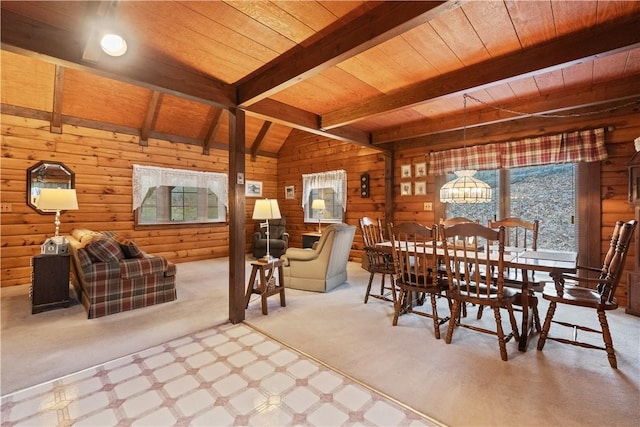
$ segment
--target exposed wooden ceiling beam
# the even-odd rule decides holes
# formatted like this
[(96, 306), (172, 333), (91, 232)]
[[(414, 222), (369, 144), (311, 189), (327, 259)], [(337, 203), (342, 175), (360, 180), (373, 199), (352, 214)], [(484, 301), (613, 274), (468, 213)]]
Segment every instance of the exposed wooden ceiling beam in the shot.
[(142, 126), (140, 132), (140, 140), (139, 144), (142, 146), (148, 146), (148, 140), (150, 133), (154, 128), (156, 123), (159, 111), (159, 107), (163, 97), (163, 94), (157, 91), (152, 91), (150, 96)]
[(336, 30), (328, 29), (327, 35), (307, 45), (300, 45), (282, 55), (276, 60), (267, 64), (250, 75), (238, 82), (238, 105), (245, 107), (255, 103), (323, 71), (376, 45), (382, 43), (461, 5), (461, 0), (453, 1), (430, 1), (382, 2), (365, 13), (351, 20), (347, 18), (339, 20), (334, 25)]
[(54, 90), (53, 97), (53, 104), (50, 128), (51, 133), (62, 134), (62, 107), (63, 99), (64, 77), (64, 67), (56, 65), (55, 70)]
[[(7, 10), (3, 10), (1, 16), (1, 25), (0, 42), (3, 49), (56, 64), (83, 71), (157, 91), (227, 109), (235, 105), (235, 88), (202, 75), (173, 65), (169, 62), (164, 62), (160, 65), (148, 59), (137, 58), (144, 64), (120, 63), (113, 65), (104, 61), (99, 64), (86, 64), (81, 60), (84, 44), (81, 37), (77, 34), (32, 20)], [(319, 129), (319, 116), (269, 99), (265, 99), (249, 108), (247, 112), (264, 119), (309, 132), (349, 142), (370, 146), (369, 134), (354, 128), (345, 127), (328, 132)]]
[(213, 107), (211, 107), (213, 115), (209, 128), (203, 142), (203, 154), (209, 154), (210, 147), (214, 144), (215, 135), (221, 123), (222, 113), (222, 109)]
[[(443, 117), (436, 120), (430, 119), (407, 125), (391, 127), (372, 134), (372, 144), (381, 144), (460, 129), (466, 126), (471, 127), (480, 126), (507, 121), (517, 120), (537, 114), (551, 114), (590, 106), (594, 107), (607, 103), (635, 98), (640, 98), (640, 80), (637, 75), (621, 79), (602, 83), (582, 89), (575, 88), (534, 98), (499, 105), (489, 106), (459, 114)], [(520, 115), (510, 113), (506, 110), (521, 112), (526, 114)]]
[(615, 22), (568, 35), (553, 41), (532, 47), (519, 52), (502, 56), (436, 77), (397, 91), (389, 95), (383, 95), (371, 100), (328, 113), (322, 116), (321, 128), (326, 130), (350, 124), (362, 119), (410, 107), (427, 101), (454, 94), (461, 94), (465, 91), (472, 89), (476, 90), (503, 83), (519, 78), (539, 74), (573, 64), (631, 49), (640, 45), (640, 16), (636, 16), (623, 22)]
[[(425, 152), (456, 148), (465, 146), (505, 141), (569, 131), (600, 127), (605, 127), (622, 125), (623, 116), (636, 115), (640, 113), (640, 99), (635, 104), (623, 106), (626, 101), (618, 101), (602, 105), (603, 110), (607, 108), (619, 108), (614, 110), (593, 115), (584, 116), (579, 122), (581, 127), (575, 129), (571, 128), (577, 122), (575, 117), (559, 118), (552, 119), (532, 116), (510, 121), (469, 128), (465, 131), (457, 130), (414, 138), (394, 143), (382, 144), (389, 148), (394, 145), (403, 149), (422, 148)], [(585, 108), (575, 111), (575, 113), (589, 113), (591, 109)]]
[(251, 147), (250, 152), (252, 161), (256, 161), (258, 151), (260, 146), (264, 139), (269, 129), (272, 124), (273, 123), (269, 121), (265, 121), (262, 126)]
[(327, 131), (319, 129), (319, 116), (304, 110), (270, 99), (265, 99), (247, 108), (247, 114), (252, 116), (278, 123), (311, 133), (361, 145), (376, 148), (371, 145), (369, 133), (348, 126)]
[(201, 102), (225, 107), (234, 106), (236, 101), (236, 92), (234, 87), (193, 70), (189, 70), (184, 64), (176, 64), (168, 58), (150, 58), (132, 46), (127, 55), (98, 63), (83, 62), (82, 57), (86, 40), (81, 31), (73, 32), (51, 26), (4, 9), (0, 17), (0, 42), (3, 49), (67, 67), (89, 72), (115, 80)]

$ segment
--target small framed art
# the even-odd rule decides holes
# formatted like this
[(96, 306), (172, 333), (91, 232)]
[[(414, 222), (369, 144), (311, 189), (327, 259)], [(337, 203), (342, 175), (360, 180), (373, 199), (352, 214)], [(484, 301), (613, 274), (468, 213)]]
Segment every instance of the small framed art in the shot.
[(401, 166), (401, 178), (410, 178), (412, 175), (411, 170), (411, 166), (410, 164), (406, 164)]
[(415, 164), (415, 177), (422, 177), (426, 176), (426, 162), (421, 162), (423, 163), (419, 163)]
[(415, 195), (426, 195), (426, 181), (416, 181), (415, 184)]
[(295, 187), (293, 186), (286, 186), (285, 189), (285, 198), (288, 199), (294, 199), (295, 197)]
[(262, 182), (260, 181), (251, 181), (247, 180), (246, 182), (245, 191), (246, 197), (262, 197)]
[(412, 183), (410, 182), (405, 182), (401, 183), (401, 195), (404, 196), (411, 195), (412, 193)]

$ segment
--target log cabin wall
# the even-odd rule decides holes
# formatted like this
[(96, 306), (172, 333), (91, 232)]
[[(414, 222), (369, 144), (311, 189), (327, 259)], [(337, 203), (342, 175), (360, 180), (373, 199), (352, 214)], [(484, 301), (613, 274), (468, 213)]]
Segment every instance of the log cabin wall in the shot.
[[(280, 152), (278, 179), (279, 193), (284, 193), (284, 186), (295, 185), (296, 200), (283, 200), (281, 208), (287, 219), (293, 246), (301, 246), (301, 232), (316, 230), (317, 224), (303, 224), (303, 214), (300, 197), (302, 183), (301, 174), (338, 169), (346, 169), (348, 177), (348, 196), (346, 222), (356, 226), (360, 217), (369, 216), (373, 218), (384, 217), (384, 156), (378, 151), (299, 132), (292, 133)], [(628, 163), (634, 153), (633, 139), (640, 136), (640, 115), (634, 114), (616, 117), (609, 120), (582, 120), (572, 124), (569, 130), (593, 127), (611, 126), (605, 137), (609, 158), (602, 162), (600, 185), (602, 205), (601, 227), (599, 231), (601, 244), (601, 260), (608, 248), (611, 230), (616, 219), (629, 220), (635, 217), (633, 207), (627, 203)], [(429, 150), (438, 149), (438, 138), (434, 136), (432, 144), (399, 149), (394, 152), (393, 175), (393, 222), (413, 221), (429, 225), (437, 222), (438, 190), (434, 176), (415, 178), (415, 165), (426, 161), (425, 155)], [(400, 190), (401, 182), (425, 181), (427, 196), (410, 195), (402, 196)], [(359, 194), (359, 177), (362, 172), (370, 172), (371, 199), (361, 198)], [(357, 231), (351, 253), (351, 261), (361, 261), (363, 246), (361, 233)], [(627, 276), (626, 271), (615, 294), (622, 306), (627, 306)], [(634, 243), (631, 247), (624, 269), (632, 272), (637, 255)], [(402, 165), (411, 165), (413, 178), (405, 179), (400, 176)], [(554, 133), (569, 129), (565, 127), (537, 129), (531, 132)], [(496, 138), (484, 138), (467, 141), (473, 144), (492, 143)], [(434, 210), (424, 210), (424, 201), (434, 202)]]
[[(317, 231), (318, 223), (304, 223), (304, 212), (302, 208), (302, 174), (314, 173), (344, 169), (347, 173), (347, 184), (348, 198), (344, 222), (357, 226), (359, 218), (366, 216), (373, 218), (384, 218), (385, 202), (384, 156), (379, 150), (341, 142), (324, 137), (294, 130), (284, 144), (279, 153), (278, 164), (278, 197), (282, 214), (287, 218), (287, 230), (290, 235), (290, 246), (302, 247), (302, 233)], [(360, 261), (363, 251), (362, 234), (357, 230), (354, 239), (350, 259)], [(370, 198), (360, 198), (360, 177), (362, 173), (370, 173)], [(295, 199), (284, 199), (285, 186), (295, 186)]]
[[(212, 258), (229, 256), (228, 224), (135, 229), (132, 208), (132, 165), (137, 164), (212, 172), (228, 172), (228, 151), (212, 149), (208, 155), (202, 153), (202, 147), (150, 138), (147, 147), (139, 145), (139, 137), (64, 124), (62, 134), (49, 133), (50, 122), (46, 121), (2, 114), (1, 203), (11, 205), (10, 211), (2, 213), (1, 235), (2, 243), (2, 286), (28, 284), (31, 280), (30, 258), (40, 252), (40, 245), (54, 233), (54, 215), (41, 215), (26, 204), (26, 169), (43, 159), (62, 162), (74, 171), (79, 210), (62, 213), (60, 235), (68, 234), (73, 228), (87, 228), (95, 230), (112, 230), (126, 238), (134, 239), (144, 251), (163, 256), (176, 263)], [(276, 160), (259, 156), (252, 162), (247, 155), (245, 176), (250, 180), (263, 181), (263, 197), (275, 197), (277, 182), (275, 178)], [(246, 205), (248, 219), (251, 215), (255, 199), (248, 198)], [(251, 248), (249, 229), (247, 235), (247, 251)]]

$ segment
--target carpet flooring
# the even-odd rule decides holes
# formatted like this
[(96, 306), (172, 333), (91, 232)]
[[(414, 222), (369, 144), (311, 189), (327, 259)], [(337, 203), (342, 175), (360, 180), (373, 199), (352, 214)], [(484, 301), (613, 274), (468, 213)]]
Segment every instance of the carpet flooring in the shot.
[[(509, 362), (502, 362), (495, 337), (457, 328), (450, 346), (434, 338), (431, 320), (412, 315), (401, 315), (398, 326), (391, 326), (392, 308), (390, 303), (372, 299), (365, 305), (363, 299), (368, 274), (355, 263), (348, 263), (349, 282), (325, 294), (286, 289), (287, 307), (281, 307), (277, 296), (269, 298), (269, 315), (261, 315), (259, 297), (253, 296), (246, 314), (246, 323), (273, 338), (293, 347), (411, 407), (448, 425), (603, 425), (638, 426), (640, 410), (640, 319), (617, 310), (608, 315), (618, 359), (618, 371), (609, 367), (605, 353), (549, 342), (542, 352), (535, 350), (536, 336), (525, 353), (519, 352), (515, 342), (508, 343)], [(227, 258), (178, 264), (178, 301), (88, 321), (82, 305), (31, 315), (27, 287), (2, 288), (2, 366), (2, 395), (152, 347), (179, 337), (225, 323), (228, 317), (228, 261)], [(561, 312), (570, 318), (581, 317), (597, 325), (597, 318), (587, 318), (577, 311), (568, 309)], [(481, 321), (490, 326), (494, 318), (487, 312)], [(447, 305), (442, 300), (439, 307), (446, 315)], [(546, 312), (546, 304), (541, 301), (541, 316)]]

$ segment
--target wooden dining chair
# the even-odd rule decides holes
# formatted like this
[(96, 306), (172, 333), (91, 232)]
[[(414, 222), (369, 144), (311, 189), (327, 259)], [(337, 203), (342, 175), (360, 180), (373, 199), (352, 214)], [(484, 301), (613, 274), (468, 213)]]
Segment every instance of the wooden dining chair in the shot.
[[(636, 219), (624, 223), (620, 221), (615, 225), (611, 240), (610, 249), (605, 256), (603, 266), (599, 268), (578, 267), (577, 274), (554, 275), (554, 283), (544, 287), (543, 298), (549, 301), (549, 306), (538, 342), (537, 348), (541, 351), (544, 347), (547, 340), (552, 340), (562, 343), (592, 349), (606, 350), (610, 366), (617, 370), (617, 363), (614, 347), (606, 316), (606, 311), (618, 308), (615, 292), (622, 275), (630, 243), (637, 224)], [(599, 330), (582, 325), (563, 321), (554, 320), (557, 304), (566, 304), (596, 311), (601, 329)], [(549, 336), (549, 332), (552, 322), (573, 329), (573, 339)], [(594, 345), (590, 343), (578, 340), (578, 331), (582, 331), (601, 334), (604, 342), (604, 347)], [(591, 278), (580, 275), (581, 271), (592, 272), (598, 270), (599, 274), (597, 278)], [(611, 247), (615, 247), (612, 253)]]
[[(389, 224), (393, 259), (396, 270), (396, 284), (399, 289), (399, 294), (394, 306), (393, 326), (397, 326), (399, 315), (406, 313), (411, 313), (422, 316), (432, 318), (436, 340), (440, 338), (440, 325), (447, 322), (448, 317), (443, 318), (439, 317), (437, 306), (437, 298), (446, 295), (446, 283), (440, 280), (437, 267), (437, 253), (438, 229), (436, 225), (430, 228), (417, 223), (402, 223), (398, 224)], [(421, 304), (426, 300), (426, 296), (430, 297), (431, 313), (413, 309)]]
[(505, 245), (513, 247), (519, 250), (525, 250), (529, 249), (533, 250), (537, 250), (537, 244), (539, 229), (539, 220), (528, 221), (518, 217), (510, 217), (499, 220), (488, 222), (488, 226), (495, 229), (501, 226), (505, 226), (506, 236)]
[[(502, 225), (505, 229), (505, 246), (517, 251), (533, 250), (537, 250), (537, 245), (539, 230), (539, 220), (528, 221), (519, 217), (508, 217), (503, 219), (494, 221), (488, 221), (488, 228), (497, 229)], [(540, 283), (535, 280), (535, 271), (531, 270), (526, 272), (528, 275), (525, 281), (520, 270), (516, 269), (507, 269), (505, 276), (505, 286), (513, 287), (518, 289), (522, 289), (523, 283), (526, 283), (529, 295), (528, 299), (532, 314), (536, 331), (541, 331), (541, 326), (538, 308), (538, 301), (534, 291), (542, 291)], [(514, 302), (515, 306), (521, 306), (521, 295), (518, 293)], [(478, 318), (482, 318), (482, 307), (478, 312)]]
[[(443, 227), (451, 227), (449, 226), (465, 223), (479, 223), (479, 220), (473, 220), (469, 218), (460, 216), (459, 217), (445, 218), (440, 218), (440, 225)], [(448, 239), (451, 241), (460, 243), (460, 238), (457, 236), (452, 236)], [(468, 243), (475, 243), (471, 239)]]
[[(456, 217), (448, 218), (441, 218), (439, 225), (440, 225), (439, 229), (441, 230), (445, 227), (449, 227), (453, 225), (465, 223), (479, 223), (479, 220), (473, 220), (469, 218), (461, 216)], [(460, 244), (460, 240), (461, 240), (459, 236), (450, 236), (449, 239), (450, 244)], [(443, 262), (440, 260), (439, 270), (442, 277), (444, 278), (446, 274), (446, 270)], [(467, 307), (464, 303), (461, 308), (461, 313), (462, 317), (467, 317)], [(482, 311), (480, 306), (480, 309), (477, 313), (480, 319)], [(470, 244), (475, 244), (472, 237), (468, 242)]]
[[(444, 228), (441, 233), (444, 260), (447, 273), (448, 293), (453, 302), (451, 316), (445, 340), (447, 344), (451, 343), (455, 327), (461, 326), (472, 330), (497, 336), (502, 360), (508, 360), (506, 344), (511, 338), (519, 339), (518, 329), (512, 305), (516, 294), (515, 290), (504, 286), (504, 250), (505, 230), (503, 226), (497, 230), (475, 223), (463, 223)], [(493, 309), (496, 325), (495, 331), (477, 324), (463, 323), (460, 314), (461, 306), (468, 303), (489, 307)], [(508, 335), (504, 334), (500, 309), (506, 309), (512, 330)], [(450, 236), (460, 236), (464, 244), (451, 245)], [(474, 245), (467, 243), (471, 238), (475, 241)]]
[[(382, 224), (379, 218), (375, 221), (368, 217), (362, 217), (359, 222), (361, 232), (363, 237), (364, 249), (366, 260), (364, 267), (370, 274), (364, 300), (365, 305), (368, 301), (369, 297), (380, 299), (386, 301), (395, 302), (397, 298), (394, 278), (395, 270), (391, 253), (380, 249), (375, 245), (385, 241)], [(375, 274), (381, 274), (380, 290), (379, 294), (371, 294), (371, 289)], [(389, 283), (385, 280), (389, 275)]]

